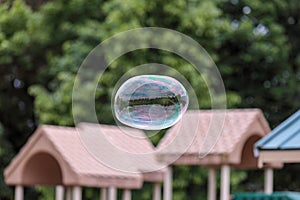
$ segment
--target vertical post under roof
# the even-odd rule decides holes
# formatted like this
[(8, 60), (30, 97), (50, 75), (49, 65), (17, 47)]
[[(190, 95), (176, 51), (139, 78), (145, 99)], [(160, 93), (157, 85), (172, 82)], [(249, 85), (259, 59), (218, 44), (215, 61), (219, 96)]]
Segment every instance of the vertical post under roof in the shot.
[(107, 188), (101, 188), (100, 194), (101, 193), (100, 199), (103, 200), (107, 200)]
[(81, 200), (82, 198), (82, 188), (79, 186), (74, 186), (73, 189), (73, 200)]
[(56, 195), (55, 200), (64, 200), (64, 187), (60, 185), (58, 185), (57, 187), (56, 185), (55, 191), (56, 189), (55, 193), (55, 197)]
[(72, 186), (71, 188), (70, 186), (66, 188), (66, 200), (72, 200)]
[(117, 189), (114, 187), (110, 187), (108, 190), (108, 200), (116, 200), (117, 198)]
[(221, 171), (221, 185), (220, 200), (229, 200), (230, 198), (230, 166), (227, 164), (223, 165), (222, 164)]
[(211, 168), (209, 169), (208, 182), (208, 200), (216, 200), (216, 170), (215, 168)]
[(272, 194), (273, 192), (273, 169), (269, 168), (265, 169), (265, 178), (264, 176), (265, 181), (264, 186), (264, 190), (266, 194)]
[(24, 198), (24, 191), (23, 186), (19, 185), (15, 186), (15, 200), (23, 200)]
[(166, 200), (172, 200), (172, 166), (168, 166), (165, 174), (164, 181), (164, 190), (163, 199)]
[(161, 187), (160, 183), (154, 183), (153, 192), (153, 200), (161, 200)]
[(131, 200), (131, 190), (127, 189), (126, 188), (123, 192), (123, 196), (122, 199), (125, 200)]

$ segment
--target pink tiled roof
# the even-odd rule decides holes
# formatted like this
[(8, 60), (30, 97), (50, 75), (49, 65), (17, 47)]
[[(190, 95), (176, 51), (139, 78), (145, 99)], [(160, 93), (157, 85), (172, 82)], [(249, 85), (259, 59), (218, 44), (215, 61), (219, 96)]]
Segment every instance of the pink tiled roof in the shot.
[(142, 184), (142, 175), (138, 173), (135, 174), (122, 172), (108, 167), (95, 160), (93, 156), (84, 148), (75, 128), (44, 125), (38, 128), (38, 129), (31, 137), (27, 144), (23, 147), (19, 153), (12, 161), (5, 171), (5, 179), (8, 184), (22, 184), (22, 170), (29, 159), (37, 153), (41, 152), (45, 152), (56, 158), (62, 170), (63, 176), (63, 184), (68, 185), (77, 185), (101, 187), (115, 186), (121, 188), (139, 188)]
[[(142, 130), (125, 127), (97, 124), (82, 123), (78, 125), (78, 129), (81, 133), (83, 142), (87, 148), (94, 157), (100, 161), (103, 160), (102, 158), (112, 166), (118, 168), (122, 170), (135, 171), (139, 171), (143, 173), (144, 181), (159, 182), (163, 181), (163, 176), (165, 169), (163, 164), (158, 162), (156, 158), (156, 151), (154, 147), (148, 138)], [(96, 141), (102, 141), (104, 140), (108, 141), (101, 145), (94, 145), (93, 143)], [(103, 148), (105, 144), (106, 146), (107, 147)]]
[(119, 177), (125, 177), (123, 178), (130, 177), (130, 174), (120, 172), (104, 166), (92, 157), (86, 149), (82, 146), (82, 142), (78, 136), (76, 129), (72, 128), (60, 127), (56, 126), (47, 126), (45, 132), (53, 144), (61, 154), (64, 158), (70, 165), (73, 170), (78, 174), (93, 176)]
[[(249, 138), (254, 135), (261, 137), (270, 132), (269, 126), (260, 109), (233, 109), (231, 110), (193, 110), (189, 111), (183, 116), (182, 120), (169, 130), (159, 144), (157, 148), (158, 148), (160, 158), (167, 159), (168, 156), (184, 153), (177, 162), (183, 164), (189, 163), (188, 159), (190, 159), (193, 155), (194, 163), (201, 164), (201, 155), (206, 155), (205, 164), (209, 165), (210, 163), (215, 164), (222, 161), (222, 157), (226, 156), (226, 157), (237, 152), (241, 153), (244, 145)], [(200, 161), (195, 162), (195, 156)], [(212, 156), (218, 156), (217, 160)], [(212, 125), (213, 121), (218, 123)]]

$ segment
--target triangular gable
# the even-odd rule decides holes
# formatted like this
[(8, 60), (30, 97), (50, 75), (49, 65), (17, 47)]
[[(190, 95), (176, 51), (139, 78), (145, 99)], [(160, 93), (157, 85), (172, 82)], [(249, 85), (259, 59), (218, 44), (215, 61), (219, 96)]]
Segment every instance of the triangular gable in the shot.
[[(34, 181), (32, 182), (24, 180), (24, 170), (29, 160), (37, 154), (43, 153), (55, 158), (61, 169), (62, 173), (62, 184), (67, 185), (78, 185), (100, 187), (106, 187), (113, 186), (121, 188), (139, 188), (142, 184), (142, 178), (141, 174), (129, 174), (111, 169), (103, 165), (94, 159), (84, 148), (81, 143), (75, 128), (71, 128), (54, 126), (40, 126), (37, 130), (31, 137), (21, 150), (19, 154), (15, 157), (5, 171), (5, 179), (7, 184), (16, 185), (34, 185)], [(43, 168), (43, 163), (39, 163)]]
[(280, 124), (269, 134), (260, 140), (255, 144), (254, 152), (259, 159), (259, 166), (262, 167), (266, 164), (273, 163), (300, 163), (300, 109)]
[(283, 149), (292, 150), (300, 150), (300, 110), (299, 110), (284, 121), (280, 124), (269, 134), (260, 140), (255, 144), (255, 147), (260, 150), (281, 150), (279, 149), (285, 150)]
[[(226, 162), (233, 165), (241, 165), (243, 149), (248, 140), (259, 139), (270, 132), (269, 126), (260, 109), (230, 109), (228, 110), (197, 110), (189, 111), (183, 116), (182, 120), (168, 131), (165, 136), (159, 144), (158, 149), (160, 152), (160, 159), (167, 159), (169, 156), (179, 154), (178, 149), (182, 149), (185, 147), (177, 148), (184, 144), (188, 145), (188, 139), (193, 139), (191, 143), (175, 163), (180, 164), (219, 165)], [(221, 127), (216, 128), (217, 130), (221, 130), (220, 134), (214, 133), (214, 127), (211, 127), (212, 118), (213, 120), (216, 115), (224, 115), (224, 120), (216, 124)], [(205, 145), (205, 140), (210, 134), (215, 134), (215, 140), (209, 140), (211, 149), (202, 150)], [(191, 134), (195, 134), (194, 138), (192, 138)], [(174, 139), (178, 137), (181, 139)]]

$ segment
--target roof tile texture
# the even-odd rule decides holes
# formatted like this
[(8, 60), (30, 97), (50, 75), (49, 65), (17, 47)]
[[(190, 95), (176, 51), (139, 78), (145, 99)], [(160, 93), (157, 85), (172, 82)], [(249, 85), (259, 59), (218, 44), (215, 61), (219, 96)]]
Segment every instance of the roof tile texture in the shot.
[(238, 149), (240, 143), (244, 143), (251, 135), (258, 135), (263, 136), (270, 132), (269, 126), (260, 109), (233, 109), (231, 110), (190, 110), (183, 116), (182, 120), (170, 129), (158, 145), (158, 149), (161, 154), (169, 155), (173, 154), (194, 155), (198, 156), (202, 154), (205, 155), (221, 155), (230, 154), (236, 151), (242, 151), (242, 149)]

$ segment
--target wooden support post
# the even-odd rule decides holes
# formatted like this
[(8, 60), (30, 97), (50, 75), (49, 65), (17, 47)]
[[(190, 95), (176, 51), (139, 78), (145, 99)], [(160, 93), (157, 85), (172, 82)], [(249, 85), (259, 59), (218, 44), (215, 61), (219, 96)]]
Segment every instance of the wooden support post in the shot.
[(16, 186), (15, 187), (15, 200), (23, 200), (24, 198), (24, 191), (23, 186), (18, 185)]
[(216, 169), (212, 168), (209, 169), (208, 180), (208, 200), (216, 200)]
[(154, 183), (153, 192), (153, 200), (161, 200), (161, 184), (159, 183)]
[(116, 200), (117, 198), (117, 189), (114, 187), (110, 187), (108, 190), (108, 200)]
[(269, 168), (265, 169), (265, 178), (264, 176), (265, 181), (264, 186), (264, 190), (266, 194), (272, 194), (273, 192), (273, 169)]
[(55, 191), (56, 189), (55, 196), (56, 196), (55, 199), (58, 200), (64, 200), (64, 187), (59, 185), (57, 187), (56, 185)]
[(125, 189), (124, 191), (123, 189), (123, 194), (122, 199), (125, 200), (131, 200), (131, 190), (127, 189)]
[(164, 188), (163, 199), (166, 200), (172, 200), (172, 166), (169, 166), (166, 171), (164, 179)]
[(79, 186), (74, 186), (73, 189), (73, 200), (81, 200), (82, 198), (82, 188)]
[(68, 186), (67, 188), (66, 186), (66, 200), (72, 200), (72, 187)]
[(100, 190), (101, 195), (100, 199), (103, 200), (107, 200), (107, 188), (101, 188), (101, 192)]
[(220, 200), (229, 200), (230, 198), (230, 166), (228, 165), (223, 165), (221, 168), (221, 185)]

